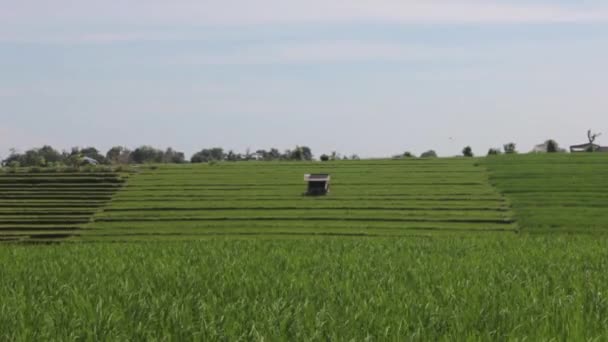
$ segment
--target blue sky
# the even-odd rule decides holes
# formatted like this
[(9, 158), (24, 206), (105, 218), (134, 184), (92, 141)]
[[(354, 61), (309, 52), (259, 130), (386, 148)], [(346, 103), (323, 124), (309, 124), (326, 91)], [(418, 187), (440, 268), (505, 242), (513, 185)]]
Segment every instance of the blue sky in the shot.
[(284, 150), (298, 144), (310, 146), (317, 155), (333, 151), (372, 157), (387, 156), (408, 150), (418, 153), (433, 148), (443, 155), (455, 155), (467, 144), (480, 154), (513, 140), (523, 152), (550, 137), (565, 145), (584, 142), (586, 129), (608, 132), (608, 67), (608, 4), (601, 1), (565, 1), (433, 0), (283, 1), (275, 0), (177, 1), (145, 0), (119, 1), (29, 0), (0, 2), (0, 157), (13, 146), (21, 150), (43, 144), (64, 148), (93, 145), (105, 150), (113, 145), (172, 147), (191, 153), (204, 147), (220, 146), (237, 150), (277, 147)]

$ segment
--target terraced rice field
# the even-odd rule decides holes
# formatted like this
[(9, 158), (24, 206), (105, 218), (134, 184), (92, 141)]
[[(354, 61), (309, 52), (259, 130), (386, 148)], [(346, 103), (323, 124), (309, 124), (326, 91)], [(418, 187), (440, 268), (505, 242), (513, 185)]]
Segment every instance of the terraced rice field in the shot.
[(54, 239), (61, 239), (79, 236), (81, 230), (90, 220), (94, 213), (109, 202), (116, 191), (120, 189), (124, 181), (123, 176), (113, 173), (20, 173), (0, 173), (0, 241), (19, 241), (23, 240), (36, 241)]
[[(486, 171), (470, 159), (399, 161), (384, 160), (325, 163), (226, 163), (215, 165), (177, 165), (148, 168), (130, 177), (126, 185), (103, 210), (98, 212), (80, 237), (88, 239), (128, 239), (167, 238), (174, 239), (222, 235), (261, 236), (293, 236), (322, 235), (369, 236), (415, 234), (434, 232), (503, 232), (517, 230), (507, 202), (489, 183)], [(302, 195), (306, 187), (302, 177), (306, 173), (330, 173), (333, 177), (329, 196), (313, 198)]]
[[(70, 243), (43, 245), (5, 244), (0, 249), (0, 340), (18, 341), (77, 340), (431, 340), (532, 340), (608, 341), (608, 235), (607, 198), (606, 157), (599, 155), (545, 155), (537, 156), (502, 156), (487, 159), (381, 160), (326, 163), (227, 163), (215, 165), (145, 166), (127, 179), (117, 174), (1, 174), (0, 237), (37, 241), (47, 237), (69, 236), (66, 241), (100, 241), (94, 243)], [(329, 196), (321, 198), (304, 197), (303, 173), (331, 172), (333, 186)], [(583, 234), (512, 234), (516, 232), (587, 232)], [(101, 241), (137, 241), (117, 244)]]
[(519, 226), (523, 231), (533, 233), (562, 232), (584, 232), (589, 233), (608, 232), (608, 155), (601, 153), (593, 154), (561, 154), (502, 156), (486, 159), (484, 163), (490, 171), (492, 183), (511, 201)]

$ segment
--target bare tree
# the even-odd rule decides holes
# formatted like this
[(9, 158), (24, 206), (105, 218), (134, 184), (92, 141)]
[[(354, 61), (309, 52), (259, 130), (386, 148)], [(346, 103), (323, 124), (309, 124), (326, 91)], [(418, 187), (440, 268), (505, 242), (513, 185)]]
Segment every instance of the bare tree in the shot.
[(587, 134), (590, 144), (594, 144), (595, 140), (600, 136), (603, 134), (601, 133), (592, 133), (592, 131), (590, 130), (588, 130)]
[(588, 130), (587, 134), (589, 142), (589, 147), (587, 148), (587, 152), (595, 152), (597, 147), (596, 146), (594, 143), (595, 141), (602, 133), (592, 133), (592, 131), (590, 130)]

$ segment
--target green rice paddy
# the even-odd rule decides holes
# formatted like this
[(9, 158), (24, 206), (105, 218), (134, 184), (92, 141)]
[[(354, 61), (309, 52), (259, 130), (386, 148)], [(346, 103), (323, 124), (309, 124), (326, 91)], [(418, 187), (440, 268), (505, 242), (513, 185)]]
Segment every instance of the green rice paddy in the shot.
[(608, 233), (608, 155), (601, 153), (594, 154), (561, 154), (506, 156), (500, 156), (496, 158), (487, 158), (485, 163), (490, 171), (492, 184), (510, 200), (519, 225), (524, 231), (532, 233), (580, 232), (591, 233)]
[(64, 239), (79, 235), (79, 231), (88, 223), (97, 210), (107, 204), (111, 199), (113, 194), (120, 189), (124, 181), (124, 177), (118, 174), (110, 172), (86, 173), (56, 173), (26, 172), (12, 173), (2, 172), (0, 176), (0, 241), (38, 241)]
[[(230, 340), (370, 340), (608, 340), (608, 214), (608, 159), (605, 155), (534, 155), (468, 159), (371, 160), (325, 163), (223, 163), (212, 165), (145, 166), (128, 175), (113, 173), (0, 173), (0, 239), (16, 242), (62, 242), (48, 245), (0, 243), (0, 340)], [(316, 199), (304, 196), (304, 173), (331, 173), (331, 194)]]
[[(289, 236), (333, 235), (340, 236), (396, 236), (435, 232), (513, 232), (517, 229), (506, 201), (488, 182), (488, 173), (473, 160), (460, 159), (446, 160), (368, 161), (323, 163), (226, 163), (214, 165), (195, 165), (163, 166), (152, 169), (146, 169), (131, 177), (125, 187), (115, 195), (111, 203), (93, 217), (92, 222), (81, 234), (82, 239), (163, 238), (191, 238), (222, 235)], [(306, 186), (303, 180), (304, 173), (328, 173), (332, 174), (331, 193), (324, 197), (303, 196)]]
[(0, 340), (61, 341), (100, 340), (105, 341), (142, 340), (201, 341), (402, 340), (547, 340), (600, 341), (608, 338), (608, 254), (606, 240), (587, 236), (523, 236), (512, 234), (482, 235), (470, 234), (465, 237), (434, 236), (398, 238), (325, 237), (290, 239), (246, 239), (224, 238), (177, 242), (103, 243), (70, 244), (32, 247), (13, 245), (0, 248)]

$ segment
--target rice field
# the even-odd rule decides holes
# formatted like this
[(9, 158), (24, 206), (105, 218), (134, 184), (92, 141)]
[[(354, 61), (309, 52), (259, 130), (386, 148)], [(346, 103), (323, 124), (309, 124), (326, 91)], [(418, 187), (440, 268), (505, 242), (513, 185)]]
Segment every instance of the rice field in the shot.
[(82, 228), (90, 222), (90, 218), (102, 207), (111, 200), (113, 194), (120, 189), (124, 181), (124, 176), (111, 172), (80, 173), (76, 172), (20, 172), (16, 173), (0, 172), (0, 241), (40, 241), (64, 239), (79, 236)]
[[(72, 173), (28, 172), (0, 173), (0, 240), (26, 242), (61, 242), (41, 245), (10, 243), (0, 244), (0, 340), (16, 341), (147, 340), (263, 341), (338, 340), (552, 340), (599, 341), (608, 339), (608, 237), (606, 157), (599, 155), (540, 155), (479, 158), (344, 161), (327, 163), (227, 163), (200, 165), (145, 166), (128, 175), (108, 172)], [(317, 198), (305, 197), (304, 173), (331, 173), (332, 185), (330, 195)]]
[[(94, 215), (92, 221), (82, 233), (81, 238), (95, 240), (145, 239), (149, 238), (184, 239), (222, 235), (237, 236), (301, 236), (322, 235), (345, 236), (394, 236), (440, 232), (482, 232), (486, 233), (513, 232), (517, 229), (507, 202), (501, 194), (489, 184), (487, 171), (473, 160), (461, 159), (439, 160), (421, 160), (407, 161), (382, 160), (323, 163), (225, 163), (219, 164), (163, 166), (145, 169), (130, 178), (122, 190), (115, 195), (110, 203)], [(319, 197), (302, 196), (306, 189), (303, 179), (304, 173), (329, 173), (333, 176), (329, 196)]]
[(504, 156), (485, 159), (484, 164), (488, 167), (492, 184), (509, 199), (519, 226), (523, 231), (532, 233), (582, 232), (591, 234), (608, 232), (608, 155), (601, 153), (593, 154), (559, 154)]
[(46, 341), (201, 340), (207, 341), (398, 340), (529, 340), (600, 341), (608, 339), (608, 252), (605, 238), (586, 236), (534, 236), (510, 234), (470, 235), (457, 237), (443, 235), (397, 238), (322, 237), (302, 239), (247, 239), (223, 238), (178, 242), (95, 243), (36, 246), (8, 245), (0, 248), (0, 340)]

